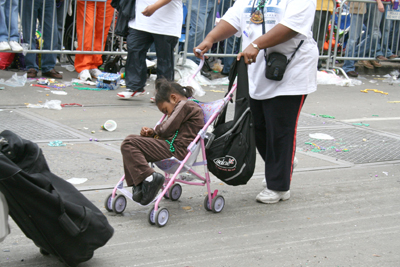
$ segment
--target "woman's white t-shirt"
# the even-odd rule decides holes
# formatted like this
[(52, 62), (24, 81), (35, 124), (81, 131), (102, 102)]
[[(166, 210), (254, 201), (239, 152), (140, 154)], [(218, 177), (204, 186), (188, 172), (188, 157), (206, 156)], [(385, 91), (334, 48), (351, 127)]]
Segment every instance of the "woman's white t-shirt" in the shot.
[[(267, 53), (276, 52), (282, 53), (289, 59), (299, 44), (302, 39), (304, 42), (298, 50), (290, 63), (287, 67), (282, 81), (276, 81), (265, 78), (265, 67), (264, 50), (260, 51), (256, 59), (256, 63), (250, 64), (248, 68), (249, 78), (249, 91), (251, 98), (259, 100), (268, 99), (282, 95), (297, 95), (308, 94), (316, 91), (317, 85), (317, 73), (318, 51), (316, 43), (312, 37), (311, 29), (315, 15), (316, 5), (316, 0), (265, 0), (264, 14), (265, 32), (267, 32), (279, 23), (299, 33), (296, 37), (278, 45), (267, 49)], [(254, 10), (257, 6), (260, 0), (238, 0), (226, 13), (222, 19), (229, 23), (239, 31), (235, 34), (239, 37), (242, 36), (242, 48), (245, 49), (249, 44), (262, 35), (262, 24), (255, 24), (250, 21), (251, 14), (254, 1)], [(248, 37), (243, 31), (252, 32)]]
[(171, 0), (171, 2), (160, 8), (156, 11), (149, 17), (143, 16), (142, 11), (149, 5), (153, 4), (158, 0), (137, 0), (136, 2), (135, 19), (129, 21), (129, 27), (138, 30), (157, 34), (180, 37), (182, 28), (183, 18), (183, 9), (181, 0)]

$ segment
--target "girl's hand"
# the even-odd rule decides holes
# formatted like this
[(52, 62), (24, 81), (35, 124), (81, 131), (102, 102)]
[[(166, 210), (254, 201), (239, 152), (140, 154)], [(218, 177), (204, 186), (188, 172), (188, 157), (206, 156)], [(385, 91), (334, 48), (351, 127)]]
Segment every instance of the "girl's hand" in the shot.
[(242, 56), (244, 57), (246, 65), (247, 64), (251, 64), (256, 62), (256, 59), (259, 52), (259, 50), (254, 47), (250, 44), (244, 51), (238, 54), (237, 58), (238, 62)]
[(148, 127), (142, 127), (140, 134), (141, 136), (146, 137), (153, 137), (154, 135), (155, 134), (153, 129)]
[(146, 7), (142, 12), (143, 15), (149, 17), (158, 9), (153, 5), (150, 5)]

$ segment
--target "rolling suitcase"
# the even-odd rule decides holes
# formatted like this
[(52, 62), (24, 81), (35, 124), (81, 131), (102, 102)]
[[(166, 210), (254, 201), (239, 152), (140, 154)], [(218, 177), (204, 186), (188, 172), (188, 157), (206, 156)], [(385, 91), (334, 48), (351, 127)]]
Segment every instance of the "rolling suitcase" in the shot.
[(50, 171), (40, 148), (34, 143), (23, 139), (10, 131), (0, 132), (0, 190), (6, 198), (9, 208), (9, 214), (25, 234), (29, 238), (39, 247), (42, 254), (52, 254), (69, 266), (75, 266), (92, 258), (95, 249), (105, 245), (112, 236), (114, 231), (101, 211), (76, 189), (73, 185), (58, 177)]

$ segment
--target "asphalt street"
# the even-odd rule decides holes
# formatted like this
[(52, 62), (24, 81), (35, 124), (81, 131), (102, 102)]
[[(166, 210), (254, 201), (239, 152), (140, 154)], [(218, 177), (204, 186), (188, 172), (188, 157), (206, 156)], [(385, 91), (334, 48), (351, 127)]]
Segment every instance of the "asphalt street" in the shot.
[[(400, 200), (400, 83), (388, 84), (383, 76), (398, 68), (396, 64), (385, 64), (378, 72), (365, 72), (359, 68), (361, 85), (346, 87), (334, 85), (318, 85), (318, 91), (308, 96), (299, 119), (296, 157), (300, 161), (293, 175), (290, 200), (271, 205), (257, 203), (255, 197), (261, 191), (264, 172), (263, 160), (257, 155), (256, 173), (246, 186), (231, 187), (212, 177), (211, 187), (225, 197), (226, 204), (221, 213), (214, 213), (204, 210), (203, 203), (206, 187), (183, 185), (183, 193), (178, 201), (162, 200), (159, 204), (169, 210), (169, 223), (162, 229), (148, 223), (148, 207), (142, 207), (129, 200), (125, 211), (118, 215), (105, 209), (104, 201), (123, 174), (122, 158), (119, 147), (126, 135), (134, 133), (138, 134), (142, 125), (151, 127), (162, 117), (157, 107), (149, 101), (154, 91), (154, 82), (149, 78), (145, 96), (127, 100), (118, 99), (115, 91), (98, 91), (80, 90), (69, 87), (62, 89), (67, 95), (59, 95), (43, 88), (30, 86), (31, 80), (23, 88), (0, 85), (0, 131), (8, 129), (40, 145), (53, 172), (64, 179), (79, 178), (83, 183), (74, 185), (104, 213), (115, 230), (113, 238), (103, 247), (96, 250), (93, 259), (78, 266), (86, 267), (125, 266), (390, 266), (399, 266), (400, 258), (400, 210), (398, 204)], [(64, 266), (56, 258), (43, 256), (31, 240), (26, 237), (10, 218), (11, 233), (0, 245), (0, 267), (27, 266)], [(206, 102), (223, 98), (227, 85), (202, 86), (207, 94), (199, 99)], [(67, 106), (59, 110), (40, 108), (27, 108), (27, 104), (44, 104), (46, 100), (60, 100), (64, 104), (80, 104)], [(116, 131), (107, 132), (100, 127), (109, 119), (116, 121), (118, 125)], [(63, 71), (64, 81), (70, 81), (78, 75), (59, 66), (58, 70)], [(8, 80), (15, 72), (0, 71), (0, 79)], [(65, 146), (49, 146), (51, 141), (62, 141)], [(333, 138), (312, 138), (316, 135)], [(198, 167), (198, 172), (203, 174), (203, 169)]]

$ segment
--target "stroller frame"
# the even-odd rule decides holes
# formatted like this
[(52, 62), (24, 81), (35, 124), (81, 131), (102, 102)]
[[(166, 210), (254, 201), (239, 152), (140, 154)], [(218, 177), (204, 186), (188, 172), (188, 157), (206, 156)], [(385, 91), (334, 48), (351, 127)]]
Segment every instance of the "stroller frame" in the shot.
[[(210, 181), (210, 175), (207, 166), (206, 150), (205, 139), (208, 138), (207, 129), (215, 120), (224, 108), (233, 97), (238, 84), (234, 84), (231, 89), (224, 98), (208, 103), (199, 102), (200, 107), (202, 107), (205, 118), (205, 124), (187, 148), (188, 152), (185, 158), (181, 161), (173, 157), (157, 162), (152, 163), (165, 172), (165, 180), (161, 192), (149, 205), (155, 202), (154, 207), (148, 211), (148, 222), (152, 225), (156, 225), (161, 228), (167, 224), (169, 217), (169, 211), (164, 207), (160, 207), (159, 204), (162, 198), (170, 199), (174, 201), (178, 200), (182, 192), (182, 186), (178, 183), (207, 187), (207, 195), (204, 200), (204, 208), (208, 211), (213, 211), (215, 214), (221, 212), (225, 204), (225, 200), (222, 195), (218, 195), (218, 190), (211, 191)], [(126, 197), (132, 200), (132, 193), (122, 186), (126, 176), (122, 176), (110, 195), (105, 199), (105, 207), (107, 211), (119, 214), (125, 210), (127, 203)], [(193, 182), (180, 179), (177, 176), (185, 170), (196, 176), (201, 182)], [(191, 168), (194, 166), (200, 166), (204, 165), (205, 178)], [(202, 161), (197, 162), (197, 157), (200, 150), (202, 151)], [(164, 115), (157, 124), (158, 125), (167, 117)], [(213, 141), (210, 139), (207, 143), (208, 145)], [(122, 194), (117, 196), (117, 191)], [(212, 113), (206, 112), (211, 109)], [(167, 166), (167, 169), (163, 168)]]

